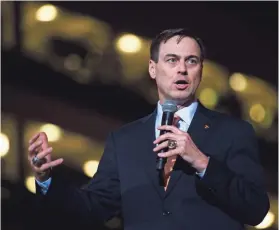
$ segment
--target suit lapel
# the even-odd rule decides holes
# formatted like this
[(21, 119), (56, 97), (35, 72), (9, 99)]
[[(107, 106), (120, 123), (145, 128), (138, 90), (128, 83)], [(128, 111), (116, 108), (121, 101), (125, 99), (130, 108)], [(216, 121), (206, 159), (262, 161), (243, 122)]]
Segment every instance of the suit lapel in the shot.
[(147, 175), (160, 197), (163, 198), (165, 192), (163, 187), (159, 185), (159, 175), (157, 170), (156, 169), (156, 162), (157, 154), (152, 149), (156, 146), (153, 144), (153, 140), (154, 142), (156, 136), (155, 133), (155, 123), (157, 111), (156, 109), (152, 114), (145, 118), (142, 125), (141, 130), (138, 130), (139, 135), (140, 133), (139, 140), (139, 148), (141, 149), (140, 154), (141, 162), (146, 171)]
[[(210, 126), (211, 126), (209, 117), (207, 115), (207, 109), (203, 107), (203, 106), (200, 102), (197, 109), (197, 110), (189, 127), (188, 132), (194, 142), (201, 151), (203, 148), (203, 143), (207, 136), (210, 130)], [(173, 169), (167, 190), (165, 195), (165, 199), (167, 197), (181, 177), (182, 173), (184, 173), (192, 175), (196, 172), (194, 168), (193, 168), (186, 162), (180, 157), (178, 157)]]

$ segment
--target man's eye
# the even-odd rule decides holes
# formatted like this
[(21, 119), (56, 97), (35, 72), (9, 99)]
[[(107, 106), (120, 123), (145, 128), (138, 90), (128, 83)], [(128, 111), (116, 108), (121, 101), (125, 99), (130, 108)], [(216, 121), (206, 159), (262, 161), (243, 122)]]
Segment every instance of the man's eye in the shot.
[(172, 63), (176, 62), (176, 59), (175, 58), (171, 58), (167, 60), (167, 62)]
[(191, 58), (186, 61), (190, 64), (197, 64), (198, 62), (195, 58)]

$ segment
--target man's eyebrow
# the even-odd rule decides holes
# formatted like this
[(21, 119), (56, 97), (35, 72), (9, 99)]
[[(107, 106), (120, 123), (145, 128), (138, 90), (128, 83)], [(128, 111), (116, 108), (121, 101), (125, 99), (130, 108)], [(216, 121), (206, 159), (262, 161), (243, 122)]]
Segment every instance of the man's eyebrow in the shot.
[(195, 55), (190, 55), (186, 57), (186, 59), (193, 58), (199, 59), (201, 58)]
[[(165, 57), (165, 58), (168, 57), (172, 57), (181, 58), (181, 56), (175, 54), (169, 53), (170, 54), (166, 54)], [(199, 59), (201, 58), (195, 55), (190, 55), (185, 57), (187, 58), (185, 59), (194, 58)]]
[(180, 56), (175, 54), (169, 53), (170, 54), (166, 54), (165, 57), (180, 57)]

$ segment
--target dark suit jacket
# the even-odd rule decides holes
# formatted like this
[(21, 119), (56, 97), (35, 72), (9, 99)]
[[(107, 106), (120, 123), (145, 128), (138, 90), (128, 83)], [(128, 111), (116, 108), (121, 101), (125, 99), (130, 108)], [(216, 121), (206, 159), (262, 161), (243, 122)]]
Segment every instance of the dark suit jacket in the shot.
[(243, 229), (245, 224), (252, 225), (259, 224), (269, 209), (269, 200), (264, 188), (262, 167), (260, 165), (255, 134), (251, 125), (244, 121), (238, 120), (217, 112), (211, 111), (199, 104), (197, 111), (193, 119), (188, 131), (194, 142), (203, 153), (210, 157), (209, 163), (204, 177), (201, 179), (195, 174), (195, 170), (180, 158), (176, 161), (166, 193), (163, 187), (159, 185), (158, 173), (155, 168), (157, 155), (153, 152), (155, 136), (155, 126), (156, 110), (150, 115), (127, 125), (110, 134), (106, 143), (104, 153), (100, 162), (98, 170), (93, 179), (85, 186), (80, 189), (73, 188), (66, 183), (57, 179), (53, 176), (53, 181), (46, 196), (40, 196), (46, 207), (56, 202), (56, 207), (66, 206), (69, 215), (67, 221), (73, 220), (78, 216), (84, 219), (79, 223), (96, 224), (98, 220), (106, 220), (120, 212), (123, 217), (125, 230), (180, 230), (189, 229), (193, 230), (218, 229), (234, 230)]

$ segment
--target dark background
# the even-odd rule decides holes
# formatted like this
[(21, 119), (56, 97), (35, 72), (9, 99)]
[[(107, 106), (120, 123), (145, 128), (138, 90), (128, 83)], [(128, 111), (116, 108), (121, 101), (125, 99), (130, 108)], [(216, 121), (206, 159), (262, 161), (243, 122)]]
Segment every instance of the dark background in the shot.
[[(226, 67), (231, 72), (239, 72), (255, 76), (272, 85), (277, 92), (278, 88), (278, 2), (252, 2), (247, 2), (48, 2), (52, 4), (74, 12), (94, 17), (109, 24), (115, 34), (126, 32), (132, 33), (145, 37), (152, 38), (162, 30), (169, 28), (187, 27), (193, 30), (203, 39), (207, 49), (207, 58)], [(22, 36), (19, 24), (22, 16), (19, 11), (21, 5), (18, 3), (13, 6), (15, 22), (17, 44), (11, 49), (2, 51), (2, 112), (10, 113), (19, 119), (19, 128), (24, 126), (25, 118), (41, 121), (53, 121), (65, 128), (79, 132), (103, 141), (108, 131), (116, 126), (108, 124), (106, 128), (97, 135), (84, 123), (81, 128), (80, 121), (75, 124), (68, 124), (58, 110), (45, 112), (39, 112), (39, 106), (31, 103), (16, 104), (13, 95), (19, 96), (25, 93), (35, 98), (46, 98), (66, 104), (77, 111), (81, 110), (92, 111), (123, 123), (135, 120), (153, 111), (154, 105), (149, 102), (128, 87), (121, 86), (117, 83), (105, 84), (97, 80), (85, 85), (79, 84), (63, 74), (52, 69), (47, 65), (35, 61), (25, 56), (21, 51), (21, 42)], [(32, 214), (32, 210), (26, 211), (28, 204), (33, 202), (33, 195), (26, 191), (24, 187), (21, 175), (20, 180), (14, 184), (2, 177), (2, 186), (10, 189), (13, 199), (5, 200), (3, 206), (3, 229), (21, 229), (25, 226), (30, 226), (30, 222), (26, 223), (22, 220), (29, 219)], [(260, 156), (265, 171), (268, 192), (274, 195), (277, 203), (278, 183), (278, 142), (267, 141), (259, 136)], [(219, 101), (234, 115), (240, 116), (240, 105), (232, 95)], [(72, 178), (78, 183), (85, 181), (86, 177), (81, 174), (70, 169), (73, 174)], [(19, 218), (24, 224), (14, 224), (15, 218)], [(67, 175), (69, 169), (61, 170), (61, 175)], [(24, 158), (23, 153), (19, 152), (19, 159)], [(277, 129), (278, 119), (276, 114), (275, 125)], [(10, 92), (11, 87), (17, 94)], [(68, 120), (73, 116), (69, 114)], [(23, 145), (19, 149), (23, 149)], [(18, 166), (22, 168), (26, 166)]]

